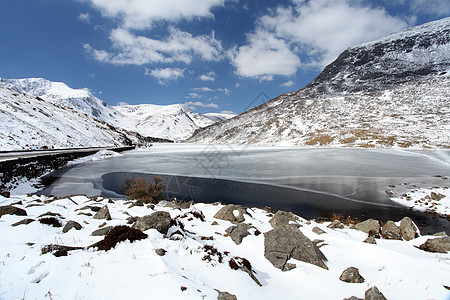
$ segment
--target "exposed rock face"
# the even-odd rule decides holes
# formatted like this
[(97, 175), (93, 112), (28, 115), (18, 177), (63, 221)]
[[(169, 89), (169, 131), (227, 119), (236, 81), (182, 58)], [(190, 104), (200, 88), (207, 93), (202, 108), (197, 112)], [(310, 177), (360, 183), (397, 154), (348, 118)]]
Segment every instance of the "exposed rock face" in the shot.
[(4, 215), (14, 215), (25, 216), (27, 215), (26, 211), (20, 208), (14, 206), (8, 205), (6, 206), (0, 206), (0, 218)]
[(277, 211), (273, 217), (269, 220), (269, 222), (273, 228), (275, 228), (282, 225), (287, 225), (291, 222), (295, 222), (299, 219), (298, 218), (295, 214), (291, 213), (293, 212)]
[(240, 223), (240, 224), (233, 226), (230, 227), (226, 229), (226, 233), (228, 233), (233, 241), (238, 245), (242, 243), (243, 238), (249, 235), (250, 234), (248, 231), (252, 226), (248, 224), (244, 223)]
[(364, 232), (371, 235), (374, 234), (379, 234), (380, 232), (380, 225), (378, 220), (368, 219), (368, 220), (361, 222), (355, 225), (355, 228), (360, 231)]
[(149, 215), (140, 218), (134, 223), (133, 228), (140, 229), (138, 230), (144, 231), (152, 228), (157, 230), (161, 233), (163, 234), (167, 234), (167, 232), (171, 224), (171, 219), (169, 212), (159, 211)]
[(108, 208), (107, 205), (105, 205), (92, 217), (95, 219), (103, 219), (110, 220), (112, 219)]
[(363, 283), (365, 280), (360, 274), (358, 269), (354, 267), (350, 267), (345, 270), (344, 270), (339, 279), (342, 281), (350, 283)]
[(327, 269), (325, 264), (326, 258), (316, 245), (303, 234), (295, 225), (282, 225), (264, 234), (264, 243), (265, 249), (264, 256), (277, 268), (284, 270), (287, 262), (291, 257), (298, 260), (313, 264), (320, 267)]
[(402, 240), (400, 228), (392, 221), (388, 221), (382, 228), (382, 234), (383, 238), (388, 239)]
[(429, 239), (423, 244), (419, 247), (421, 249), (428, 252), (445, 253), (449, 252), (450, 250), (450, 237), (441, 237), (439, 238)]
[(70, 229), (75, 228), (76, 230), (80, 230), (82, 227), (78, 222), (71, 220), (67, 222), (62, 231), (63, 233), (67, 233)]
[(404, 217), (400, 222), (400, 230), (402, 238), (407, 241), (411, 240), (417, 237), (418, 237), (418, 235), (416, 227), (412, 220), (408, 217)]
[(384, 295), (380, 292), (376, 286), (371, 287), (373, 288), (368, 289), (365, 293), (365, 300), (387, 300)]
[(214, 218), (229, 221), (233, 223), (239, 223), (244, 221), (245, 220), (244, 216), (247, 212), (246, 213), (246, 208), (240, 205), (231, 205), (233, 204), (222, 207), (214, 216)]

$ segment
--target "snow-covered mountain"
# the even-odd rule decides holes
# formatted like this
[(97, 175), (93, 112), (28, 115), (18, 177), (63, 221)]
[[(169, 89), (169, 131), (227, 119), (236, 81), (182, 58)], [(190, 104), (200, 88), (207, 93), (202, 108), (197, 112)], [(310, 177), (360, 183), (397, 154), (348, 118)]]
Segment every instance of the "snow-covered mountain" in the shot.
[(264, 104), (234, 118), (196, 131), (190, 142), (255, 144), (283, 144), (307, 146), (348, 147), (417, 147), (450, 148), (450, 52), (450, 17), (441, 20), (425, 24), (384, 38), (347, 49), (314, 80), (304, 88), (294, 92), (284, 94)]
[(0, 151), (39, 149), (46, 147), (51, 148), (67, 148), (113, 146), (120, 146), (132, 144), (127, 135), (104, 122), (92, 118), (85, 114), (81, 113), (69, 108), (60, 106), (46, 101), (40, 98), (31, 96), (0, 86), (0, 131)]
[(185, 105), (180, 104), (170, 105), (158, 105), (144, 104), (140, 105), (110, 106), (95, 96), (88, 89), (73, 89), (61, 82), (54, 82), (41, 78), (9, 79), (0, 78), (0, 85), (18, 92), (42, 99), (49, 103), (55, 104), (61, 107), (66, 107), (94, 118), (107, 123), (117, 128), (121, 128), (130, 131), (130, 138), (134, 140), (141, 138), (131, 133), (134, 132), (146, 137), (167, 139), (170, 140), (183, 140), (191, 136), (196, 129), (207, 126), (219, 121), (233, 117), (233, 114), (219, 114), (213, 113), (209, 115), (204, 115), (194, 112)]
[(118, 126), (129, 130), (136, 131), (145, 136), (151, 136), (174, 140), (183, 140), (189, 138), (196, 129), (214, 124), (218, 117), (214, 119), (210, 117), (192, 111), (188, 106), (183, 104), (165, 105), (142, 104), (140, 105), (123, 105), (113, 107), (124, 117), (119, 121)]

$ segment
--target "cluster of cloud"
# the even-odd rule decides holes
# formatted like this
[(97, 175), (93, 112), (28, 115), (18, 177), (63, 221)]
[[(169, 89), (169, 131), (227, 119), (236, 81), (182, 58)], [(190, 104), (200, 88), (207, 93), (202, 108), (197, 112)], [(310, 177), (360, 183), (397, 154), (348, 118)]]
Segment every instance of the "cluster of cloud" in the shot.
[[(292, 77), (299, 69), (322, 68), (333, 60), (347, 47), (373, 40), (408, 27), (414, 22), (412, 16), (392, 16), (383, 8), (375, 6), (369, 0), (291, 0), (288, 4), (274, 8), (256, 20), (254, 31), (247, 33), (246, 44), (234, 46), (230, 49), (224, 49), (220, 40), (216, 39), (214, 33), (197, 35), (176, 28), (177, 22), (205, 18), (213, 18), (212, 9), (225, 5), (226, 0), (77, 0), (91, 3), (104, 17), (116, 20), (118, 27), (111, 30), (109, 37), (111, 44), (111, 50), (97, 49), (88, 43), (84, 45), (85, 50), (98, 61), (120, 65), (173, 64), (168, 68), (146, 69), (146, 74), (155, 77), (160, 84), (166, 84), (184, 76), (185, 67), (192, 63), (194, 57), (204, 61), (217, 61), (228, 59), (235, 69), (236, 74), (243, 77), (256, 78), (261, 81), (271, 81), (276, 76)], [(408, 6), (410, 11), (425, 11), (430, 14), (443, 15), (450, 13), (450, 0), (383, 0), (386, 4)], [(166, 35), (149, 37), (142, 34), (143, 30), (166, 26)], [(198, 77), (201, 81), (215, 81), (216, 72), (209, 72)], [(90, 14), (80, 14), (78, 18), (84, 22), (90, 22)], [(188, 95), (193, 99), (201, 97), (198, 92), (194, 91)], [(294, 81), (290, 80), (280, 85), (288, 87), (293, 85)], [(183, 64), (183, 68), (173, 67), (174, 64)]]

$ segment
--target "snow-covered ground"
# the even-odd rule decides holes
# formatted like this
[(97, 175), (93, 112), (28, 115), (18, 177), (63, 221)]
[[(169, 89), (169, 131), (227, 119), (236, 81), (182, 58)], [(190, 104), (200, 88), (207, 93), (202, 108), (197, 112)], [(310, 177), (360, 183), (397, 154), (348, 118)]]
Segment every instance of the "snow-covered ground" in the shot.
[(438, 213), (438, 214), (450, 216), (450, 190), (446, 187), (435, 188), (427, 189), (420, 189), (414, 190), (399, 197), (392, 198), (392, 200), (406, 206), (422, 211), (428, 211)]
[[(154, 299), (218, 299), (218, 289), (235, 295), (239, 299), (343, 299), (351, 296), (364, 297), (364, 292), (374, 285), (389, 299), (449, 299), (450, 293), (444, 286), (449, 286), (450, 254), (429, 253), (416, 248), (431, 236), (421, 236), (408, 242), (404, 241), (378, 239), (376, 244), (363, 243), (368, 234), (352, 229), (331, 229), (326, 227), (328, 223), (321, 224), (299, 219), (300, 231), (312, 240), (322, 239), (320, 250), (326, 255), (328, 270), (292, 259), (288, 262), (297, 264), (297, 268), (284, 272), (274, 267), (264, 256), (264, 234), (256, 235), (255, 229), (237, 246), (224, 231), (234, 224), (212, 217), (223, 206), (198, 203), (186, 209), (165, 207), (163, 202), (152, 208), (137, 205), (129, 209), (130, 203), (124, 200), (111, 201), (107, 199), (75, 196), (56, 199), (33, 195), (29, 196), (14, 196), (8, 199), (0, 197), (0, 205), (12, 204), (26, 210), (28, 216), (2, 215), (0, 221), (0, 299), (142, 299), (150, 297)], [(50, 253), (41, 255), (41, 247), (50, 244), (85, 247), (104, 239), (100, 236), (91, 236), (92, 232), (102, 227), (126, 224), (129, 215), (139, 217), (151, 214), (157, 211), (168, 211), (172, 219), (180, 216), (179, 220), (185, 225), (185, 237), (179, 240), (166, 238), (155, 229), (147, 229), (148, 238), (131, 243), (126, 240), (109, 251), (81, 250), (70, 251), (68, 256), (56, 257)], [(62, 228), (52, 227), (36, 221), (26, 225), (10, 226), (29, 217), (36, 220), (45, 212), (59, 213), (58, 218), (63, 226), (71, 219), (82, 225), (80, 230), (72, 229), (66, 233), (62, 233)], [(261, 209), (250, 208), (244, 220), (263, 233), (272, 229), (267, 212)], [(230, 259), (237, 256), (248, 259), (255, 271), (254, 275), (263, 285), (259, 287), (247, 273), (229, 268)], [(365, 283), (347, 283), (339, 280), (341, 273), (350, 266), (356, 267), (365, 279)], [(85, 213), (96, 214), (89, 209), (79, 209), (89, 205), (97, 207), (108, 206), (112, 219), (108, 221), (93, 218)], [(211, 245), (224, 255), (222, 264), (217, 254), (208, 255), (205, 245)], [(201, 212), (205, 217), (204, 222), (196, 218), (191, 212)], [(155, 249), (164, 248), (167, 252), (163, 257), (156, 254)], [(316, 226), (327, 233), (319, 235), (311, 231)], [(173, 232), (176, 228), (172, 227), (169, 232)]]

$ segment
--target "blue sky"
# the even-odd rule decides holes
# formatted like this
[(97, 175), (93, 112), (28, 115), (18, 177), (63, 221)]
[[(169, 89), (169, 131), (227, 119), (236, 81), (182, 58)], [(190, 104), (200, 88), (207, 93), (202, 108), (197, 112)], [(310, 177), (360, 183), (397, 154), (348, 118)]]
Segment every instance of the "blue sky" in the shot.
[(187, 103), (198, 112), (211, 112), (232, 111), (240, 114), (251, 103), (259, 105), (265, 96), (253, 101), (262, 92), (270, 98), (302, 88), (321, 72), (324, 66), (332, 61), (347, 47), (375, 39), (406, 28), (450, 16), (450, 0), (280, 0), (79, 0), (0, 0), (0, 24), (1, 28), (0, 51), (0, 77), (9, 78), (41, 77), (54, 81), (61, 81), (73, 88), (88, 88), (98, 97), (113, 106), (119, 103), (138, 104), (144, 103), (161, 104)]

